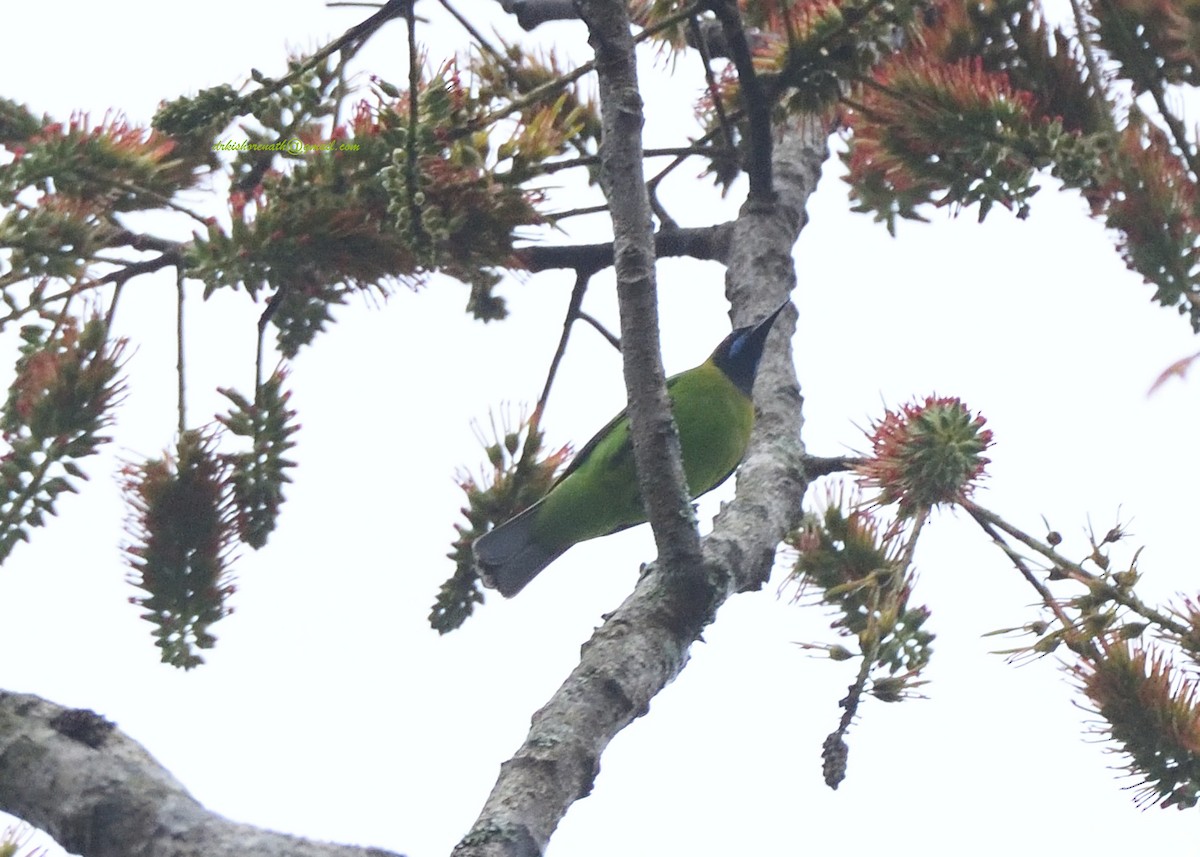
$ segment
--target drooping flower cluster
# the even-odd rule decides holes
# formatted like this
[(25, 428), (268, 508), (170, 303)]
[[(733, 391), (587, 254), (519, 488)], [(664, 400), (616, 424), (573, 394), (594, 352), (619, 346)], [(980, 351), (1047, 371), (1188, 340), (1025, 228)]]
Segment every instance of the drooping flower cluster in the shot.
[(124, 466), (123, 488), (131, 511), (128, 522), (130, 538), (123, 551), (132, 571), (129, 581), (145, 593), (131, 600), (147, 609), (142, 617), (156, 626), (154, 633), (164, 662), (190, 670), (204, 661), (198, 651), (216, 643), (210, 627), (233, 610), (227, 603), (234, 591), (230, 566), (234, 544), (241, 542), (260, 549), (274, 530), (294, 462), (285, 457), (295, 445), (295, 412), (287, 406), (291, 394), (282, 387), (287, 374), (280, 369), (261, 385), (254, 402), (228, 388), (220, 391), (234, 407), (217, 421), (230, 435), (250, 441), (250, 449), (242, 452), (221, 452), (217, 443), (223, 439), (221, 431), (185, 431), (173, 450), (159, 458)]
[(854, 640), (857, 652), (841, 645), (802, 643), (803, 648), (823, 650), (834, 660), (863, 660), (845, 698), (839, 703), (845, 712), (838, 728), (827, 737), (823, 751), (825, 783), (836, 789), (845, 776), (849, 749), (845, 737), (866, 693), (884, 702), (895, 702), (915, 694), (916, 688), (925, 682), (920, 675), (931, 659), (934, 635), (924, 627), (931, 613), (926, 607), (909, 605), (915, 580), (912, 559), (920, 521), (910, 530), (895, 522), (885, 525), (877, 516), (877, 509), (862, 502), (856, 493), (848, 497), (841, 486), (828, 490), (823, 509), (807, 515), (800, 529), (788, 535), (786, 543), (796, 551), (796, 560), (785, 584), (796, 585), (795, 601), (815, 592), (818, 603), (833, 608), (836, 617), (830, 626), (842, 637)]
[(1144, 274), (1158, 287), (1154, 298), (1166, 306), (1176, 306), (1181, 313), (1191, 312), (1194, 329), (1200, 330), (1200, 316), (1195, 299), (1197, 293), (1196, 272), (1200, 270), (1200, 210), (1196, 183), (1171, 146), (1165, 133), (1143, 117), (1139, 111), (1131, 111), (1125, 129), (1120, 133), (1110, 169), (1101, 188), (1091, 195), (1094, 211), (1105, 216), (1107, 224), (1118, 232), (1118, 248), (1130, 269)]
[(6, 558), (18, 541), (28, 541), (30, 528), (43, 525), (46, 516), (56, 514), (55, 500), (63, 493), (77, 491), (74, 481), (88, 478), (76, 462), (97, 452), (100, 446), (111, 439), (101, 433), (112, 422), (112, 413), (125, 387), (119, 376), (126, 340), (107, 341), (105, 323), (95, 318), (80, 326), (76, 319), (62, 317), (51, 328), (32, 324), (22, 329), (22, 345), (2, 417), (4, 440), (9, 449), (0, 460), (0, 561)]
[(482, 602), (472, 550), (472, 543), (490, 528), (511, 518), (546, 495), (570, 452), (567, 446), (548, 452), (542, 450), (543, 435), (531, 419), (521, 418), (515, 427), (491, 425), (491, 438), (481, 438), (491, 470), (478, 479), (466, 472), (460, 476), (459, 483), (466, 495), (468, 505), (461, 510), (468, 523), (454, 525), (458, 535), (448, 556), (457, 564), (453, 576), (442, 585), (429, 618), (432, 627), (442, 634), (458, 628), (471, 614), (475, 604)]
[(930, 614), (927, 608), (908, 606), (914, 580), (911, 568), (904, 567), (906, 548), (902, 531), (893, 525), (884, 525), (873, 509), (852, 496), (847, 498), (843, 489), (829, 490), (823, 511), (807, 516), (802, 528), (789, 536), (786, 542), (798, 552), (789, 582), (797, 584), (797, 598), (815, 590), (821, 603), (835, 607), (839, 613), (832, 626), (841, 635), (857, 638), (862, 652), (872, 649), (874, 662), (890, 674), (917, 673), (928, 663), (933, 635), (921, 629)]
[[(904, 45), (897, 53), (883, 53), (862, 84), (845, 97), (851, 139), (846, 157), (856, 210), (871, 213), (894, 233), (897, 217), (921, 219), (928, 206), (978, 206), (981, 220), (996, 202), (1024, 215), (1037, 188), (1035, 174), (1046, 171), (1080, 192), (1117, 237), (1117, 246), (1129, 267), (1156, 287), (1155, 300), (1189, 315), (1193, 328), (1200, 331), (1200, 233), (1195, 185), (1200, 171), (1191, 124), (1178, 117), (1171, 87), (1199, 83), (1200, 32), (1195, 8), (1175, 0), (1117, 0), (1083, 4), (1092, 60), (1079, 46), (1080, 38), (1048, 24), (1038, 6), (1024, 3), (934, 0), (907, 31)], [(1132, 101), (1116, 79), (1128, 80), (1134, 96), (1149, 92), (1154, 98)], [(1143, 112), (1152, 101), (1160, 114), (1149, 120)]]
[(155, 625), (154, 634), (163, 662), (188, 670), (204, 662), (197, 650), (209, 649), (216, 643), (210, 626), (232, 611), (226, 602), (235, 589), (227, 567), (237, 535), (236, 516), (229, 497), (226, 466), (214, 449), (213, 437), (192, 430), (182, 435), (173, 454), (125, 468), (123, 488), (133, 510), (128, 523), (131, 540), (124, 550), (132, 571), (128, 581), (146, 593), (130, 600), (145, 610), (141, 617)]
[[(462, 72), (454, 61), (431, 73), (421, 68), (413, 107), (407, 91), (376, 79), (373, 95), (345, 111), (350, 89), (338, 60), (293, 59), (279, 80), (255, 72), (241, 89), (223, 85), (162, 105), (151, 128), (140, 128), (113, 114), (96, 123), (80, 113), (61, 123), (0, 98), (0, 300), (9, 311), (0, 324), (28, 316), (51, 318), (66, 302), (95, 289), (107, 299), (132, 277), (169, 267), (206, 285), (206, 297), (222, 287), (271, 296), (264, 319), (274, 325), (281, 353), (292, 357), (331, 321), (331, 307), (356, 292), (384, 293), (396, 281), (415, 285), (437, 270), (471, 284), (470, 311), (483, 320), (503, 317), (504, 301), (493, 293), (500, 269), (522, 267), (512, 247), (522, 227), (542, 224), (540, 179), (560, 158), (594, 160), (599, 134), (599, 117), (581, 89), (560, 80), (564, 70), (552, 54), (536, 58), (506, 44), (503, 53), (475, 52)], [(217, 420), (251, 447), (243, 452), (219, 449), (217, 433), (184, 432), (169, 454), (125, 469), (134, 536), (126, 552), (166, 661), (187, 667), (199, 663), (198, 650), (212, 644), (211, 625), (227, 612), (229, 548), (237, 539), (258, 548), (274, 528), (292, 462), (288, 457), (297, 425), (279, 373), (249, 397), (223, 389), (233, 408)], [(0, 463), (0, 560), (51, 512), (55, 498), (84, 476), (74, 460), (94, 451), (120, 387), (114, 378), (123, 343), (108, 346), (97, 326), (54, 321), (52, 330), (30, 326), (5, 414), (6, 438), (13, 448)], [(229, 177), (228, 219), (207, 218), (203, 234), (182, 242), (135, 231), (121, 215), (138, 210), (171, 210), (200, 219), (178, 194), (220, 169)], [(177, 515), (184, 506), (203, 510), (191, 524)], [(530, 451), (521, 479), (538, 472)]]

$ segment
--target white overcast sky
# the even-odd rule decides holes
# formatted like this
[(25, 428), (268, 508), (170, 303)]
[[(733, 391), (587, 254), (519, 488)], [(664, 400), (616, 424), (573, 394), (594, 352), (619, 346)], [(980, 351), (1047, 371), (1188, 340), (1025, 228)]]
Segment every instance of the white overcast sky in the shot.
[[(122, 519), (112, 454), (85, 463), (93, 480), (0, 569), (0, 686), (101, 712), (146, 747), (206, 806), (234, 819), (307, 836), (381, 846), (416, 857), (444, 856), (472, 823), (499, 769), (523, 739), (529, 717), (564, 679), (601, 615), (619, 603), (654, 550), (647, 527), (575, 548), (513, 602), (489, 601), (462, 630), (441, 639), (426, 625), (461, 502), (454, 472), (481, 459), (469, 424), (500, 402), (536, 399), (570, 292), (570, 275), (556, 272), (504, 282), (512, 319), (486, 327), (465, 317), (466, 287), (444, 279), (375, 308), (355, 303), (294, 364), (300, 467), (270, 546), (237, 561), (236, 613), (213, 628), (220, 641), (204, 667), (187, 674), (159, 665), (147, 625), (138, 620), (118, 553)], [(835, 794), (821, 784), (819, 753), (853, 669), (808, 657), (793, 641), (831, 639), (819, 610), (793, 607), (769, 589), (730, 600), (682, 675), (606, 752), (594, 793), (571, 810), (552, 841), (549, 857), (671, 854), (716, 857), (732, 854), (1175, 853), (1198, 839), (1195, 814), (1136, 809), (1102, 746), (1080, 734), (1086, 719), (1052, 659), (1015, 669), (988, 651), (1003, 645), (982, 633), (1033, 619), (1033, 594), (962, 516), (938, 515), (921, 543), (917, 601), (931, 606), (937, 639), (926, 699), (890, 706), (869, 702), (850, 737), (849, 778)], [(1046, 187), (1024, 223), (999, 210), (982, 226), (938, 212), (931, 225), (901, 224), (898, 240), (849, 209), (837, 159), (829, 162), (798, 249), (800, 326), (794, 341), (811, 452), (830, 455), (865, 446), (856, 426), (919, 394), (959, 395), (986, 415), (997, 440), (982, 502), (1036, 533), (1043, 513), (1081, 556), (1088, 516), (1100, 532), (1129, 519), (1149, 598), (1200, 589), (1194, 550), (1198, 377), (1146, 396), (1160, 370), (1198, 347), (1185, 321), (1149, 302), (1151, 290), (1127, 271), (1079, 198)], [(221, 0), (179, 6), (121, 1), (101, 4), (5, 3), (0, 93), (58, 117), (117, 108), (146, 123), (160, 100), (282, 69), (287, 48), (314, 48), (365, 16), (363, 9)], [(154, 455), (174, 442), (173, 282), (167, 275), (131, 284), (117, 322), (135, 343), (129, 396), (114, 432), (119, 457)], [(187, 359), (194, 422), (220, 408), (216, 386), (251, 386), (256, 310), (232, 293), (189, 308)], [(672, 373), (701, 361), (728, 329), (720, 266), (669, 262), (659, 266), (665, 363)], [(619, 359), (596, 336), (578, 331), (547, 414), (552, 443), (582, 442), (623, 404)], [(698, 65), (689, 57), (687, 85), (667, 84), (664, 69), (646, 65), (650, 145), (679, 145)], [(680, 171), (673, 213), (686, 226), (732, 217), (744, 188), (725, 201), (692, 183), (694, 166)], [(404, 27), (388, 26), (358, 67), (400, 83), (405, 77)], [(587, 55), (583, 25), (563, 23), (535, 34), (570, 55)], [(421, 35), (434, 59), (467, 43), (442, 17)], [(584, 307), (616, 328), (611, 276), (596, 278)], [(459, 4), (485, 24), (495, 3)], [(719, 497), (700, 507), (706, 531)]]

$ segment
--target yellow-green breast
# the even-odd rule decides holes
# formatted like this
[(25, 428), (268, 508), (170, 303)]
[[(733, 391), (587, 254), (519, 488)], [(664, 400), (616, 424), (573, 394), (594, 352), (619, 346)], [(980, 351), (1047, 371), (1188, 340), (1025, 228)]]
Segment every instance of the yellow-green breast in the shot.
[[(627, 414), (623, 411), (580, 451), (572, 465), (540, 505), (532, 536), (544, 546), (565, 546), (604, 535), (644, 522), (646, 517), (639, 497)], [(685, 474), (692, 499), (720, 485), (737, 468), (747, 448), (754, 419), (753, 402), (711, 360), (667, 380), (668, 393), (679, 434)]]

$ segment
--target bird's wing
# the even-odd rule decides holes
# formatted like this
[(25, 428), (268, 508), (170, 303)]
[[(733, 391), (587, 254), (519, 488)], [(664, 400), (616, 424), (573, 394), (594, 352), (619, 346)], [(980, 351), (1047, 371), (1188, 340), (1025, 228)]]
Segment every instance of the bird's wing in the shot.
[[(602, 428), (579, 450), (565, 470), (560, 474), (551, 487), (561, 482), (569, 475), (580, 467), (602, 441), (623, 421), (628, 422), (627, 408), (624, 408)], [(669, 394), (683, 372), (666, 379), (666, 386)], [(628, 449), (632, 449), (631, 444)]]

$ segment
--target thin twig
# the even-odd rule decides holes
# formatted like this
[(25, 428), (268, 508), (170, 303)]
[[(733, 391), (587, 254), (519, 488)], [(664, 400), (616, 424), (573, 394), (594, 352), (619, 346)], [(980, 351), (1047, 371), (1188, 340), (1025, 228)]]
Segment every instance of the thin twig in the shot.
[(537, 432), (557, 371), (565, 352), (573, 324), (580, 310), (581, 305), (591, 275), (580, 271), (577, 275), (567, 310), (562, 325), (562, 332), (550, 364), (542, 391), (530, 420), (528, 433), (531, 437)]
[(968, 513), (1001, 550), (1008, 556), (1010, 560), (1026, 580), (1038, 593), (1044, 605), (1054, 613), (1064, 629), (1072, 627), (1073, 624), (1049, 589), (1036, 575), (1021, 556), (1004, 540), (992, 522), (973, 504), (963, 504)]
[(473, 25), (468, 18), (464, 16), (447, 0), (438, 0), (446, 10), (468, 33), (474, 41), (495, 59), (499, 61), (511, 70), (511, 63), (507, 56), (495, 49)]
[(608, 341), (610, 345), (619, 352), (621, 351), (621, 343), (619, 337), (608, 330), (604, 325), (591, 315), (580, 310), (577, 314), (579, 319), (589, 324), (602, 336)]
[(144, 188), (132, 183), (112, 179), (111, 177), (93, 177), (98, 181), (104, 181), (116, 188), (129, 192), (148, 197), (156, 201), (162, 206), (186, 215), (201, 224), (207, 227), (209, 220), (194, 212), (170, 198), (150, 189)]
[[(712, 158), (736, 154), (734, 149), (726, 150), (708, 146), (694, 144), (689, 146), (665, 147), (645, 150), (643, 154), (646, 159), (662, 157), (671, 157), (683, 160), (692, 157), (703, 157)], [(595, 166), (600, 163), (599, 155), (589, 154), (566, 160), (549, 162), (524, 168), (529, 177), (554, 173), (573, 168)]]
[(1193, 181), (1200, 179), (1200, 163), (1197, 159), (1195, 148), (1189, 140), (1182, 122), (1171, 111), (1167, 103), (1160, 79), (1150, 91), (1161, 116), (1171, 132), (1176, 146), (1186, 161)]
[(136, 276), (156, 271), (173, 265), (178, 266), (182, 261), (182, 254), (177, 251), (171, 251), (154, 258), (130, 263), (123, 268), (105, 275), (91, 284), (88, 288), (93, 288), (113, 283), (122, 284)]
[(106, 332), (112, 330), (113, 321), (118, 303), (124, 287), (124, 282), (120, 282), (115, 285), (108, 309), (105, 315), (105, 328)]
[(418, 238), (424, 235), (421, 207), (417, 202), (417, 195), (419, 191), (418, 165), (419, 115), (419, 100), (418, 91), (420, 80), (419, 60), (417, 50), (415, 22), (413, 9), (415, 4), (411, 2), (406, 10), (407, 36), (409, 56), (409, 90), (408, 94), (409, 106), (409, 128), (408, 143), (406, 147), (408, 204), (414, 233)]
[(178, 431), (181, 438), (184, 434), (187, 425), (186, 412), (184, 321), (185, 305), (184, 278), (182, 268), (177, 268), (176, 280), (177, 302), (176, 334), (177, 338), (177, 385)]
[(693, 16), (688, 23), (697, 43), (697, 49), (701, 58), (706, 82), (706, 86), (718, 117), (718, 127), (724, 137), (725, 146), (730, 150), (734, 149), (734, 143), (731, 124), (726, 113), (725, 108), (716, 79), (711, 67), (712, 58), (700, 29), (697, 17)]
[[(968, 500), (961, 504), (977, 521), (981, 518), (1033, 550), (1049, 559), (1055, 566), (1064, 570), (1069, 577), (1089, 587), (1105, 583), (1100, 577), (1086, 570), (1080, 564), (1061, 555), (1051, 547), (1019, 529), (991, 511)], [(1148, 605), (1135, 596), (1114, 586), (1108, 586), (1104, 595), (1169, 631), (1180, 636), (1191, 633), (1191, 629)]]
[[(833, 743), (845, 748), (844, 739), (856, 715), (881, 646), (883, 641), (883, 636), (877, 633), (872, 635), (872, 640), (862, 652), (862, 661), (857, 674), (846, 695), (839, 703), (843, 710), (837, 729), (825, 739), (826, 749)], [(902, 553), (892, 565), (892, 581), (889, 588), (894, 592), (900, 591), (904, 574), (912, 564), (919, 535), (929, 516), (927, 509), (923, 514), (917, 516)], [(833, 788), (842, 780), (841, 775), (830, 783), (828, 761), (826, 782)], [(873, 602), (868, 609), (874, 614), (881, 605)], [(875, 587), (872, 597), (873, 601), (878, 598), (879, 588)], [(844, 775), (844, 768), (839, 768), (837, 772)]]
[[(110, 284), (115, 284), (119, 289), (129, 280), (138, 275), (153, 272), (172, 265), (178, 265), (180, 261), (180, 254), (174, 250), (152, 259), (133, 262), (94, 281), (82, 282), (47, 297), (42, 298), (35, 304), (12, 310), (4, 316), (0, 316), (0, 328), (50, 304), (68, 300), (77, 295)], [(21, 281), (26, 277), (15, 278), (14, 283), (5, 283), (4, 288)], [(115, 311), (115, 294), (114, 303), (109, 312), (110, 317)]]
[(863, 463), (865, 459), (854, 457), (841, 456), (837, 457), (824, 457), (805, 455), (802, 460), (805, 473), (811, 480), (834, 473), (848, 471)]
[(266, 328), (278, 309), (287, 291), (287, 285), (281, 285), (268, 301), (266, 306), (257, 323), (256, 361), (255, 370), (255, 406), (260, 405), (260, 391), (262, 386), (264, 341)]
[(563, 212), (553, 214), (553, 219), (560, 220), (568, 218), (606, 212), (609, 208), (608, 203), (593, 206), (576, 208)]
[[(415, 0), (388, 0), (378, 11), (360, 23), (348, 29), (339, 37), (317, 51), (304, 63), (283, 77), (276, 79), (260, 78), (260, 89), (252, 94), (251, 98), (259, 98), (271, 94), (296, 81), (334, 53), (345, 49), (356, 52), (366, 39), (387, 22), (404, 14), (410, 13)], [(342, 3), (336, 5), (368, 5), (360, 4)]]
[[(523, 109), (552, 94), (570, 85), (587, 74), (595, 70), (595, 61), (589, 61), (559, 77), (535, 87), (523, 96), (467, 125), (461, 133), (468, 134), (492, 125), (497, 121)], [(634, 37), (635, 44), (647, 40), (662, 31), (694, 15), (708, 0), (699, 0), (668, 16), (656, 24), (643, 30)]]
[[(658, 185), (673, 171), (686, 161), (688, 156), (680, 155), (647, 182), (648, 193), (653, 197), (656, 193)], [(719, 127), (711, 130), (699, 138), (693, 141), (693, 146), (705, 144), (711, 141), (722, 131)], [(728, 115), (733, 122), (743, 117), (742, 111), (735, 111)]]

